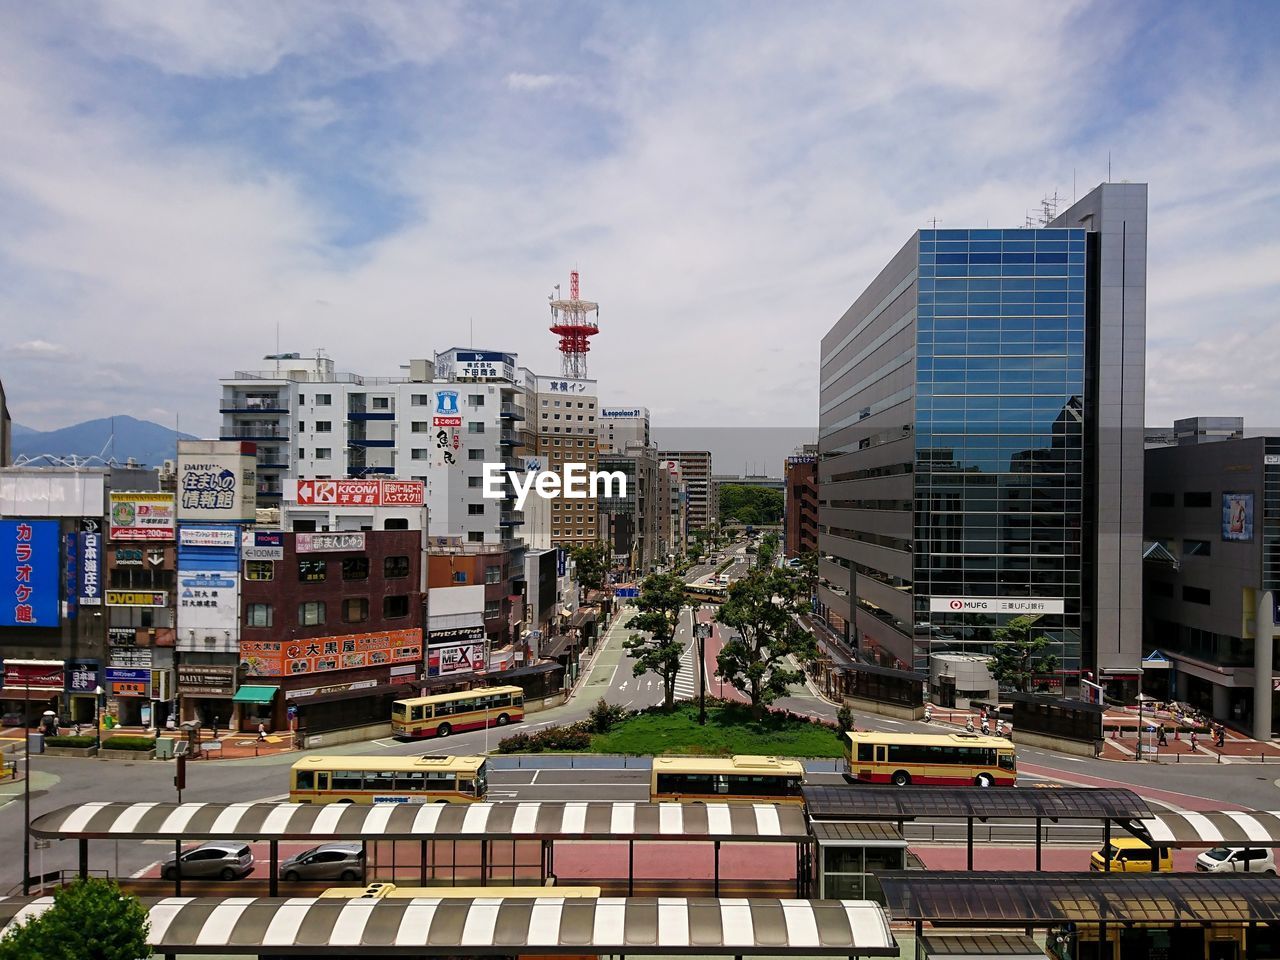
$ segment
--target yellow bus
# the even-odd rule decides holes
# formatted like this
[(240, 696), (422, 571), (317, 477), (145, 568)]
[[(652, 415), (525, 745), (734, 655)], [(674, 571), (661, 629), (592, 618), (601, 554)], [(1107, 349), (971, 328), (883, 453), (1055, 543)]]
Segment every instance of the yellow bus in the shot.
[(389, 757), (318, 755), (303, 758), (292, 766), (289, 799), (296, 803), (471, 803), (484, 800), (487, 790), (487, 758), (480, 756), (452, 757)]
[(706, 603), (723, 603), (727, 596), (727, 587), (716, 584), (708, 583), (697, 585), (688, 585), (685, 589), (686, 597), (693, 602)]
[(455, 732), (483, 728), (487, 726), (502, 726), (524, 719), (523, 689), (515, 686), (501, 686), (394, 701), (392, 709), (392, 729), (395, 737), (405, 738), (445, 737)]
[(702, 802), (717, 801), (769, 802), (800, 804), (804, 770), (801, 762), (773, 757), (740, 755), (726, 758), (655, 757), (652, 765), (650, 799), (656, 801)]
[(878, 783), (966, 786), (1016, 786), (1015, 748), (1009, 739), (964, 733), (932, 734), (907, 734), (872, 731), (852, 731), (847, 733), (846, 764), (849, 777), (859, 782)]

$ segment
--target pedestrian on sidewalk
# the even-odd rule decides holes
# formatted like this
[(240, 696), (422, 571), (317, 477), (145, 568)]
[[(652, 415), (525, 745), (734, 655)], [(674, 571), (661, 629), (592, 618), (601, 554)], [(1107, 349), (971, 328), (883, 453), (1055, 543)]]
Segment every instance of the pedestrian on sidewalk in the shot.
[(1168, 746), (1167, 737), (1167, 733), (1165, 725), (1162, 722), (1157, 729), (1157, 745), (1164, 747)]
[(260, 722), (258, 726), (258, 736), (257, 738), (259, 742), (266, 742), (266, 734), (265, 723)]
[(1195, 729), (1190, 730), (1189, 738), (1190, 748), (1192, 752), (1195, 752), (1197, 745), (1197, 734)]
[(219, 729), (219, 721), (217, 716), (215, 715), (212, 720), (212, 739), (217, 741)]
[(1225, 725), (1219, 724), (1216, 730), (1216, 746), (1221, 751), (1225, 745)]

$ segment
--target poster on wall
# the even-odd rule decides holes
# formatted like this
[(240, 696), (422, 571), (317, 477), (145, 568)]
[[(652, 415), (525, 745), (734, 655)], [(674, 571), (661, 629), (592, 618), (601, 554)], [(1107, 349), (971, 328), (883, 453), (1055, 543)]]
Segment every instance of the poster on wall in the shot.
[(428, 662), (428, 676), (433, 677), (442, 676), (446, 677), (476, 672), (485, 668), (484, 655), (484, 642), (452, 643), (439, 646), (433, 646), (429, 649)]
[(57, 520), (0, 520), (0, 626), (57, 627), (60, 621), (59, 595), (61, 578), (61, 568), (59, 524)]
[(1250, 493), (1224, 493), (1222, 501), (1222, 538), (1227, 541), (1248, 542), (1253, 541), (1254, 515), (1254, 495)]
[(239, 621), (238, 600), (238, 573), (216, 570), (199, 570), (181, 569), (178, 573), (178, 611), (179, 625), (182, 630), (231, 630), (235, 636), (238, 632)]

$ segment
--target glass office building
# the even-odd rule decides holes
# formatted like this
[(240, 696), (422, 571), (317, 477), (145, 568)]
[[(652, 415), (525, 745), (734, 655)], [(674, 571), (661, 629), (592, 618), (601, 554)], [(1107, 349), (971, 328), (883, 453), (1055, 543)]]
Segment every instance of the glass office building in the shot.
[[(1103, 185), (1045, 229), (922, 229), (909, 240), (823, 340), (820, 391), (818, 613), (867, 656), (889, 665), (926, 670), (931, 652), (990, 652), (994, 631), (1017, 616), (1030, 616), (1061, 664), (1050, 689), (1074, 693), (1081, 675), (1134, 683), (1140, 651), (1142, 350), (1133, 344), (1145, 335), (1145, 270), (1129, 272), (1138, 256), (1145, 265), (1145, 185)], [(1138, 608), (1120, 599), (1135, 578)]]

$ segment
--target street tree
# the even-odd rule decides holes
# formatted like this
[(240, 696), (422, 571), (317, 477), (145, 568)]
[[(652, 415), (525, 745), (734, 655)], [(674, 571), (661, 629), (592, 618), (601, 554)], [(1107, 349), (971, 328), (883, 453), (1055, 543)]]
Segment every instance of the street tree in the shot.
[(1001, 687), (1018, 692), (1029, 692), (1039, 679), (1057, 672), (1060, 666), (1057, 655), (1043, 652), (1050, 642), (1049, 638), (1035, 628), (1033, 617), (1017, 617), (992, 632), (994, 643), (991, 673)]
[(148, 944), (149, 922), (147, 909), (135, 898), (124, 894), (113, 879), (91, 878), (72, 882), (56, 891), (53, 905), (43, 913), (20, 925), (12, 928), (0, 942), (0, 960), (133, 960), (152, 955)]
[(762, 536), (758, 549), (756, 561), (758, 566), (766, 569), (772, 566), (778, 554), (779, 546), (779, 536), (775, 533), (771, 532)]
[(671, 708), (674, 704), (674, 683), (679, 670), (684, 646), (675, 637), (682, 609), (690, 605), (683, 579), (674, 573), (651, 575), (642, 582), (639, 596), (635, 603), (639, 611), (626, 622), (627, 628), (642, 632), (633, 634), (623, 643), (634, 661), (633, 676), (638, 677), (650, 672), (658, 675), (663, 683), (665, 706)]
[(771, 702), (786, 694), (790, 686), (803, 681), (803, 671), (790, 665), (792, 657), (802, 666), (817, 659), (817, 648), (814, 636), (797, 621), (797, 615), (808, 609), (807, 593), (802, 578), (793, 571), (780, 568), (757, 568), (732, 584), (715, 619), (732, 632), (719, 653), (717, 661), (720, 675), (749, 697), (755, 718), (762, 718)]
[(570, 555), (575, 567), (575, 576), (580, 586), (586, 591), (599, 590), (604, 586), (610, 566), (611, 558), (607, 544), (599, 541), (589, 544), (570, 548)]

